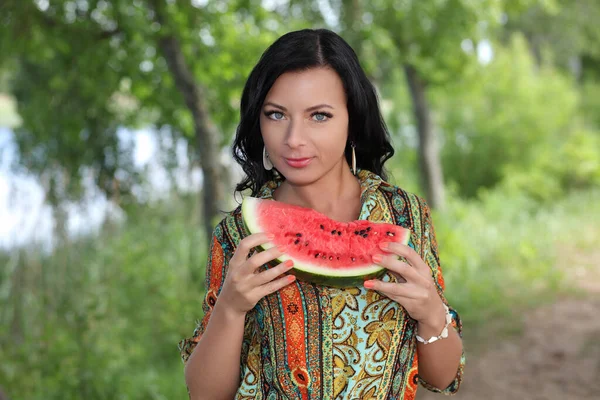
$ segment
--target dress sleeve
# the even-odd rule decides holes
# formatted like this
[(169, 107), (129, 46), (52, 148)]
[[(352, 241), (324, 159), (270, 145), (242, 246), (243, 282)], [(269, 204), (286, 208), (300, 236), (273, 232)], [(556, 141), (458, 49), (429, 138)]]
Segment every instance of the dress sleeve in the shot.
[[(422, 202), (423, 237), (422, 256), (424, 261), (428, 264), (432, 271), (432, 275), (437, 287), (437, 290), (442, 300), (449, 308), (452, 318), (452, 325), (457, 331), (462, 339), (462, 323), (459, 315), (456, 310), (449, 305), (444, 294), (445, 288), (445, 284), (440, 263), (437, 243), (430, 210), (427, 204)], [(459, 366), (455, 378), (448, 387), (441, 389), (434, 387), (423, 379), (419, 378), (420, 385), (431, 391), (451, 395), (457, 392), (461, 383), (465, 364), (465, 353), (463, 348)]]
[(203, 316), (201, 320), (196, 323), (196, 327), (191, 337), (181, 340), (178, 346), (182, 360), (185, 365), (205, 330), (219, 293), (223, 284), (225, 274), (224, 272), (230, 256), (228, 254), (223, 238), (223, 229), (221, 223), (215, 228), (210, 245), (210, 254), (207, 261), (205, 283), (206, 293), (204, 297), (202, 306), (203, 312)]

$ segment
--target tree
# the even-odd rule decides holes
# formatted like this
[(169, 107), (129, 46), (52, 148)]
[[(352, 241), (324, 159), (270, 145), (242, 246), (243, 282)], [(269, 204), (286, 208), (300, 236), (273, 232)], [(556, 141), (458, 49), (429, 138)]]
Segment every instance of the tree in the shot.
[[(376, 0), (367, 2), (354, 0), (340, 0), (335, 3), (341, 10), (340, 29), (352, 38), (359, 53), (363, 52), (363, 59), (375, 80), (389, 81), (389, 76), (393, 76), (392, 70), (399, 67), (403, 72), (412, 104), (412, 112), (418, 134), (418, 162), (420, 169), (421, 184), (427, 199), (433, 207), (442, 208), (445, 202), (444, 175), (440, 160), (438, 140), (435, 121), (429, 94), (432, 87), (441, 87), (452, 82), (477, 61), (475, 53), (461, 50), (464, 43), (471, 43), (474, 47), (478, 41), (493, 33), (494, 27), (498, 26), (505, 11), (516, 14), (534, 0), (511, 1), (491, 0), (476, 2), (461, 0), (435, 1), (431, 0), (407, 1)], [(365, 59), (367, 54), (373, 59)], [(356, 29), (360, 30), (360, 34), (355, 33)]]
[(417, 127), (419, 142), (418, 158), (421, 174), (421, 182), (427, 199), (434, 208), (444, 208), (445, 199), (444, 178), (439, 153), (439, 146), (428, 91), (432, 85), (442, 85), (454, 79), (464, 71), (469, 63), (474, 61), (473, 55), (461, 50), (461, 45), (466, 39), (476, 43), (486, 31), (480, 27), (496, 23), (502, 10), (502, 2), (496, 0), (473, 2), (460, 0), (434, 1), (412, 1), (398, 2), (382, 0), (369, 3), (368, 12), (372, 13), (374, 22), (387, 31), (398, 52), (402, 68), (404, 72), (412, 101), (414, 119)]
[(544, 61), (554, 63), (568, 71), (580, 82), (583, 78), (586, 60), (600, 59), (600, 28), (597, 22), (600, 17), (600, 3), (593, 0), (553, 0), (555, 1), (535, 4), (528, 8), (525, 12), (514, 15), (509, 15), (503, 30), (505, 42), (515, 31), (524, 34), (528, 41), (532, 55), (540, 66)]
[(514, 16), (510, 15), (503, 30), (503, 40), (505, 44), (514, 33), (522, 33), (527, 39), (530, 50), (536, 61), (539, 69), (549, 65), (556, 65), (564, 71), (568, 72), (579, 85), (582, 92), (582, 104), (586, 121), (590, 124), (600, 127), (600, 118), (598, 96), (600, 89), (600, 26), (597, 22), (600, 18), (600, 3), (593, 0), (577, 0), (571, 1), (555, 0), (551, 7), (539, 5), (535, 5), (522, 14)]
[(557, 159), (568, 160), (559, 150), (564, 144), (571, 141), (578, 110), (578, 94), (570, 79), (552, 66), (535, 67), (535, 62), (522, 35), (515, 35), (508, 47), (493, 41), (494, 57), (488, 64), (478, 65), (455, 82), (444, 87), (431, 91), (431, 97), (439, 113), (438, 124), (444, 133), (445, 143), (442, 153), (442, 161), (447, 173), (447, 180), (456, 185), (458, 194), (464, 197), (476, 197), (483, 189), (495, 187), (504, 179), (513, 179), (518, 175), (528, 174), (539, 164), (536, 160), (544, 156), (547, 149), (554, 149), (553, 158), (555, 167), (541, 171), (544, 175), (544, 187), (549, 188), (553, 179), (551, 170), (558, 168), (576, 168), (578, 163), (565, 164), (555, 162)]
[(131, 151), (120, 146), (117, 134), (118, 128), (150, 123), (162, 128), (160, 134), (186, 138), (192, 145), (191, 159), (200, 165), (204, 174), (203, 198), (204, 230), (209, 237), (220, 210), (228, 210), (226, 198), (227, 177), (217, 155), (234, 131), (239, 93), (249, 69), (280, 28), (276, 17), (260, 7), (257, 1), (209, 2), (203, 6), (195, 6), (193, 2), (73, 0), (62, 0), (49, 3), (26, 1), (5, 3), (1, 14), (0, 43), (5, 51), (3, 61), (16, 60), (17, 67), (10, 84), (25, 124), (16, 132), (21, 164), (47, 181), (48, 197), (54, 205), (64, 198), (79, 199), (82, 194), (82, 177), (91, 175), (95, 183), (109, 198), (125, 203), (133, 201), (132, 190), (141, 178), (132, 167)]

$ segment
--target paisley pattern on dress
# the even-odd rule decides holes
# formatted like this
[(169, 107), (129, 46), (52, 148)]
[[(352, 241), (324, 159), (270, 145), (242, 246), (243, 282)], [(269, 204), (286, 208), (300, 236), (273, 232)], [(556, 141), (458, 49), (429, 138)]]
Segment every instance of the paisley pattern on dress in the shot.
[[(433, 387), (418, 376), (418, 359), (415, 335), (416, 321), (412, 320), (401, 305), (374, 291), (359, 287), (335, 288), (298, 281), (260, 300), (254, 309), (247, 313), (242, 346), (240, 386), (235, 399), (414, 399), (418, 383), (432, 391), (452, 394), (457, 391), (461, 382), (465, 360), (464, 353), (454, 381), (444, 390)], [(362, 169), (358, 174), (361, 187), (361, 211), (359, 219), (390, 222), (412, 230), (409, 244), (430, 266), (440, 297), (447, 304), (443, 293), (445, 286), (439, 262), (438, 251), (429, 208), (422, 198), (389, 184), (373, 173)], [(180, 341), (179, 348), (182, 360), (186, 362), (204, 332), (227, 272), (228, 262), (241, 239), (248, 235), (241, 217), (241, 208), (238, 207), (217, 225), (211, 243), (211, 251), (206, 270), (206, 295), (203, 302), (204, 317), (198, 324), (191, 337)], [(264, 185), (258, 197), (270, 199), (281, 181), (271, 181)], [(462, 326), (458, 313), (450, 307), (453, 318), (453, 325), (462, 337)], [(385, 273), (383, 280), (396, 281), (395, 275)]]

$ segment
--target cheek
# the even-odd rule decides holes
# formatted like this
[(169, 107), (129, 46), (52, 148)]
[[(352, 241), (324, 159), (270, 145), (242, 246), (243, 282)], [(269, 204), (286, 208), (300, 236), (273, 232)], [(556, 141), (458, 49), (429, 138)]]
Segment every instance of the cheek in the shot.
[(338, 153), (343, 153), (348, 139), (348, 125), (347, 120), (339, 119), (336, 121), (332, 120), (328, 127), (325, 128), (325, 133), (323, 137), (324, 142), (326, 142), (326, 146), (331, 152)]
[(319, 150), (319, 152), (323, 158), (334, 162), (344, 155), (347, 139), (347, 131), (336, 127), (335, 131), (333, 127), (329, 127), (329, 129), (322, 131), (315, 135), (313, 143)]
[(260, 122), (260, 129), (263, 141), (268, 147), (273, 147), (276, 145), (275, 140), (279, 135), (276, 127), (271, 123), (265, 120), (266, 117), (261, 117)]

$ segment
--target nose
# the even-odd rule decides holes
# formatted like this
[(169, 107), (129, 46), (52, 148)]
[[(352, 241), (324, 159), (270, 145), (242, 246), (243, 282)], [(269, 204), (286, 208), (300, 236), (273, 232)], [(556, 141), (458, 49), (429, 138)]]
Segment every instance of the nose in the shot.
[(305, 144), (304, 133), (300, 121), (295, 121), (291, 120), (288, 127), (286, 134), (285, 143), (288, 147), (292, 148), (296, 148), (301, 146)]

